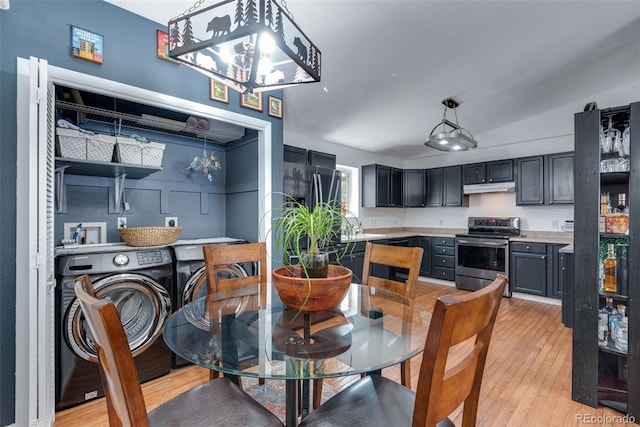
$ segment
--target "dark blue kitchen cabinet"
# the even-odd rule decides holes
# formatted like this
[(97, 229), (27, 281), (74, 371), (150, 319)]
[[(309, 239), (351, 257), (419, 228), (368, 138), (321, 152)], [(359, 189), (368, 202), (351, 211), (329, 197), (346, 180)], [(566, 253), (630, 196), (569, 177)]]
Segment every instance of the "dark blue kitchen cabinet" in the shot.
[(463, 165), (463, 175), (464, 185), (470, 185), (488, 183), (497, 183), (513, 181), (514, 177), (513, 168), (513, 159), (508, 159), (502, 160)]
[(416, 245), (423, 249), (423, 253), (420, 271), (420, 276), (428, 277), (432, 277), (433, 273), (432, 244), (432, 237), (422, 236), (416, 237)]
[(404, 170), (404, 207), (425, 207), (427, 194), (425, 171), (424, 169), (411, 169), (409, 170)]
[(538, 156), (516, 159), (516, 205), (531, 205), (574, 204), (574, 152), (558, 153), (542, 156)]
[(512, 242), (510, 256), (510, 280), (513, 291), (542, 296), (546, 296), (550, 274), (548, 270), (549, 256), (547, 252), (547, 245), (543, 243), (519, 242)]
[(363, 165), (361, 169), (362, 175), (361, 193), (362, 195), (362, 207), (403, 207), (403, 170), (387, 166), (375, 164)]

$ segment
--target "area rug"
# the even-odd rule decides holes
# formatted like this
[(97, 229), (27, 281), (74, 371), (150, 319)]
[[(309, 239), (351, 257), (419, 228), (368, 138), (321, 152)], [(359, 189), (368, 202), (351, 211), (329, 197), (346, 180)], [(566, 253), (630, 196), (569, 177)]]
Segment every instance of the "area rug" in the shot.
[[(242, 377), (243, 390), (249, 394), (271, 412), (275, 414), (282, 422), (286, 422), (285, 387), (285, 380), (266, 380), (263, 385), (258, 384), (257, 378)], [(335, 390), (324, 381), (322, 395), (322, 403), (337, 393)]]

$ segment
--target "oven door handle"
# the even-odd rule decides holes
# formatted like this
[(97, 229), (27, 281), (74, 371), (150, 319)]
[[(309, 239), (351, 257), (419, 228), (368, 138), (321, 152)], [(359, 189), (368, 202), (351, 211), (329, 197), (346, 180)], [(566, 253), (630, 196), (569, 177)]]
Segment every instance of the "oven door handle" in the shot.
[(483, 241), (474, 240), (470, 239), (461, 239), (459, 238), (455, 240), (457, 244), (471, 245), (481, 247), (508, 247), (508, 241), (507, 243), (503, 242)]

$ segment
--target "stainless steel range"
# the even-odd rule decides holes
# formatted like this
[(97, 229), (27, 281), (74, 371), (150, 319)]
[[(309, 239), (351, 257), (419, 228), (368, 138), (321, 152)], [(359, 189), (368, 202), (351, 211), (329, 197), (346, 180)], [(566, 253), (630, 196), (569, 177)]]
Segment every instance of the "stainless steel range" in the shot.
[[(478, 290), (490, 284), (499, 273), (509, 278), (509, 237), (520, 236), (520, 217), (470, 217), (468, 221), (468, 233), (456, 235), (455, 251), (456, 255), (455, 272), (456, 287), (468, 290)], [(504, 296), (511, 297), (511, 284), (505, 288)]]

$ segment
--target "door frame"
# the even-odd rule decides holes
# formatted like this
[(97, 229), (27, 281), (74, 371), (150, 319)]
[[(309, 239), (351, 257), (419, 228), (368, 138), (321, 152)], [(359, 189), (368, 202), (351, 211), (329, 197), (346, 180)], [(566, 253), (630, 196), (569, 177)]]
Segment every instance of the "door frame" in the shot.
[[(54, 185), (47, 190), (46, 179), (53, 183), (53, 167), (46, 167), (46, 154), (54, 142), (52, 129), (48, 129), (46, 114), (48, 100), (46, 84), (62, 85), (185, 113), (222, 121), (258, 131), (258, 173), (259, 223), (257, 241), (267, 235), (267, 225), (271, 223), (271, 197), (266, 197), (272, 193), (272, 122), (188, 100), (50, 65), (44, 59), (32, 58), (17, 58), (17, 163), (16, 238), (16, 376), (15, 399), (16, 404), (15, 425), (36, 426), (51, 425), (54, 419), (55, 365), (51, 355), (55, 355), (55, 322), (45, 320), (53, 319), (55, 279), (46, 284), (44, 267), (54, 259), (44, 259), (54, 252), (54, 241), (46, 239), (46, 233), (54, 230), (43, 230), (43, 224), (53, 229), (53, 212), (45, 209), (47, 198), (52, 196)], [(271, 253), (271, 240), (267, 239), (267, 254)], [(267, 258), (267, 268), (271, 271), (271, 259)]]

